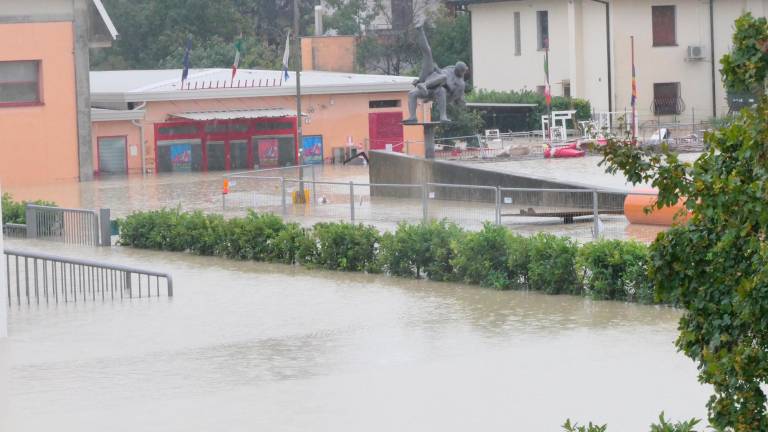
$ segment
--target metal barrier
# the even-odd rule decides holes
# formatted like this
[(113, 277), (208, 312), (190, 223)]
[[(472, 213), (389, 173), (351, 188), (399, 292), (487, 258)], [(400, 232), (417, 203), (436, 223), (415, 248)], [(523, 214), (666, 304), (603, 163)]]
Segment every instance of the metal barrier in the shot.
[(401, 222), (416, 223), (424, 221), (445, 219), (468, 229), (478, 229), (486, 222), (503, 225), (521, 234), (547, 232), (586, 241), (601, 238), (637, 238), (650, 242), (664, 227), (630, 226), (624, 215), (624, 200), (629, 195), (649, 195), (645, 193), (616, 192), (587, 189), (542, 189), (432, 183), (418, 184), (380, 184), (301, 180), (282, 177), (259, 177), (251, 174), (224, 198), (224, 211), (250, 209), (259, 212), (270, 212), (306, 224), (327, 221), (370, 222), (383, 229), (389, 229)]
[(75, 302), (79, 301), (151, 297), (161, 295), (161, 286), (165, 286), (166, 296), (173, 297), (173, 285), (172, 278), (169, 274), (114, 264), (106, 264), (93, 261), (5, 248), (7, 298), (9, 305), (15, 301), (18, 306), (25, 297), (27, 304), (44, 302), (48, 303)]
[(26, 237), (30, 238), (83, 245), (100, 246), (111, 246), (110, 209), (92, 210), (43, 206), (27, 204), (26, 209)]
[(3, 224), (3, 228), (2, 230), (3, 234), (9, 238), (27, 238), (27, 229), (25, 224), (5, 223), (7, 224)]

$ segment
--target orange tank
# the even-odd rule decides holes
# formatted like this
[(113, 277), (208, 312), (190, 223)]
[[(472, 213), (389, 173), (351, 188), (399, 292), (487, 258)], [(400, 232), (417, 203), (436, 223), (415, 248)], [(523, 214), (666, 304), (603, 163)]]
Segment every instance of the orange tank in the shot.
[[(657, 200), (658, 191), (654, 189), (642, 188), (635, 188), (626, 198), (624, 204), (624, 213), (629, 222), (634, 224), (670, 226), (677, 224), (685, 223), (691, 216), (690, 212), (685, 208), (684, 199), (681, 199), (676, 205), (659, 209), (654, 207)], [(647, 207), (653, 207), (653, 210), (649, 213), (644, 212)]]

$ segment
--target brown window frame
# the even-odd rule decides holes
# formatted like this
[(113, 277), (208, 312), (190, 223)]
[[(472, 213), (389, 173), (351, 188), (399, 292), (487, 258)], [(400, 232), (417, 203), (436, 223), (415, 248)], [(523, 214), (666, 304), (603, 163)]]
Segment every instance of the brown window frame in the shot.
[(0, 63), (37, 63), (37, 81), (4, 81), (0, 76), (0, 84), (16, 84), (21, 85), (35, 83), (37, 84), (36, 100), (22, 101), (6, 102), (0, 101), (0, 108), (16, 107), (37, 106), (44, 105), (43, 99), (42, 82), (42, 61), (38, 59), (34, 59), (30, 60), (16, 60), (0, 61)]
[[(652, 19), (652, 35), (653, 47), (673, 47), (678, 46), (677, 39), (677, 6), (673, 5), (655, 5), (651, 7)], [(660, 14), (656, 12), (663, 10), (671, 10), (671, 16), (672, 25), (671, 32), (671, 40), (669, 40), (663, 32), (670, 30), (666, 29), (661, 30), (661, 26), (666, 22), (658, 22), (657, 19), (661, 19)]]
[(543, 51), (548, 49), (550, 45), (549, 35), (550, 35), (549, 17), (548, 10), (542, 10), (536, 12), (537, 32), (537, 51)]

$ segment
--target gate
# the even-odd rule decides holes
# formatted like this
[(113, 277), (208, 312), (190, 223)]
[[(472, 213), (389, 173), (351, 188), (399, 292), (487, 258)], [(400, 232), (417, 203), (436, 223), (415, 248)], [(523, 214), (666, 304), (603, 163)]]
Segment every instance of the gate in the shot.
[(403, 112), (386, 112), (382, 113), (369, 113), (369, 128), (370, 150), (384, 150), (402, 152), (404, 151), (403, 147), (404, 135), (402, 122), (403, 116)]

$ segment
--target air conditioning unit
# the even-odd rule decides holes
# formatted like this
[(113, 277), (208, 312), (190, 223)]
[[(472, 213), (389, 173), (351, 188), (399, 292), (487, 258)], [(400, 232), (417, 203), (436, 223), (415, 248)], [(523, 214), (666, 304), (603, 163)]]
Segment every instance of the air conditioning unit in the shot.
[(704, 50), (704, 46), (688, 46), (687, 55), (687, 61), (697, 61), (705, 59)]

